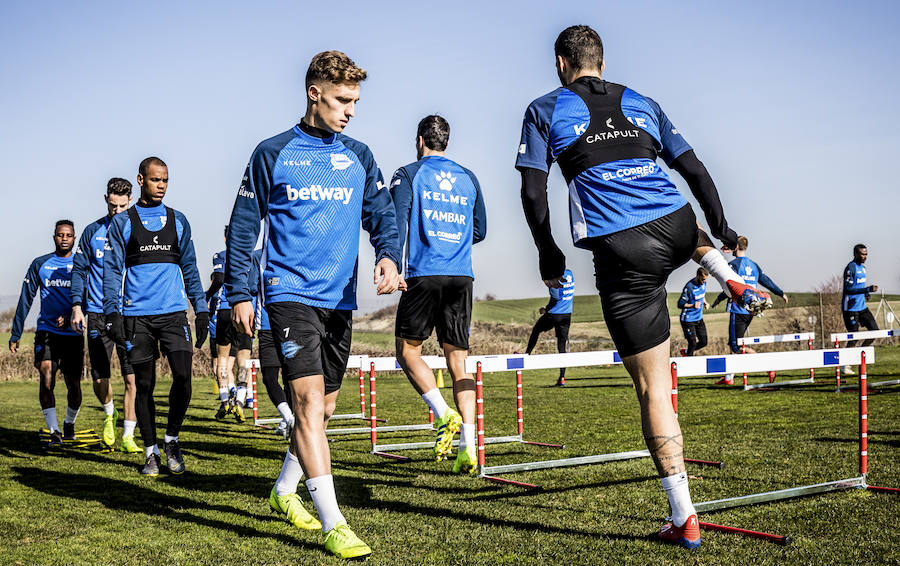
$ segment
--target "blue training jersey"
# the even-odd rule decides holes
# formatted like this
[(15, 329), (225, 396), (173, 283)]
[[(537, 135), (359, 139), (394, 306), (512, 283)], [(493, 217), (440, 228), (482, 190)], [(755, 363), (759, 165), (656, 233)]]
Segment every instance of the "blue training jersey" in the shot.
[(262, 142), (253, 153), (236, 198), (228, 230), (225, 285), (229, 303), (234, 304), (252, 299), (246, 274), (251, 267), (251, 258), (260, 229), (260, 221), (264, 221), (261, 286), (265, 304), (290, 301), (323, 308), (349, 310), (356, 309), (357, 260), (360, 225), (368, 232), (378, 261), (386, 257), (400, 265), (399, 241), (393, 202), (370, 150), (366, 145), (339, 133), (319, 139), (296, 127)]
[[(224, 277), (226, 261), (226, 250), (222, 250), (214, 254), (212, 259), (213, 273), (222, 273)], [(227, 300), (227, 294), (222, 286), (217, 294), (218, 299), (217, 308), (223, 310), (231, 308)]]
[[(762, 271), (758, 264), (746, 256), (741, 256), (734, 259), (728, 263), (734, 271), (743, 279), (744, 283), (756, 288), (760, 285), (768, 289), (778, 296), (783, 296), (783, 291), (766, 275)], [(729, 299), (728, 304), (727, 312), (738, 314), (750, 314), (748, 310)]]
[[(186, 310), (188, 298), (196, 312), (209, 312), (196, 264), (196, 258), (189, 223), (182, 213), (173, 210), (180, 258), (178, 263), (142, 263), (129, 267), (125, 265), (126, 248), (132, 236), (131, 220), (127, 211), (113, 217), (109, 230), (109, 241), (111, 249), (104, 258), (103, 290), (104, 313), (109, 314), (120, 309), (125, 316), (139, 316), (165, 314)], [(145, 229), (151, 232), (161, 232), (167, 220), (167, 213), (164, 205), (149, 207), (138, 205), (133, 206)]]
[(471, 258), (471, 246), (483, 240), (486, 234), (486, 213), (479, 183), (472, 172), (453, 161), (442, 156), (426, 156), (397, 170), (391, 180), (390, 188), (395, 208), (401, 246), (405, 246), (404, 261), (407, 277), (443, 275), (474, 277)]
[(72, 273), (74, 266), (73, 253), (66, 257), (61, 257), (52, 252), (36, 258), (31, 264), (25, 276), (11, 330), (10, 342), (16, 342), (20, 340), (24, 327), (24, 323), (36, 295), (40, 292), (40, 310), (37, 326), (37, 331), (47, 331), (55, 334), (75, 336), (80, 335), (67, 324), (62, 327), (57, 327), (57, 321), (60, 316), (67, 318), (71, 315), (72, 303), (70, 294)]
[[(566, 87), (561, 87), (533, 101), (525, 114), (516, 164), (518, 169), (531, 168), (547, 172), (554, 161), (559, 161), (569, 189), (571, 232), (576, 246), (583, 247), (583, 240), (616, 232), (652, 221), (684, 207), (688, 203), (656, 161), (657, 154), (670, 166), (681, 154), (692, 149), (655, 101), (628, 88), (589, 77), (582, 77)], [(605, 106), (593, 116), (589, 105), (602, 99)]]
[(74, 266), (72, 274), (71, 297), (73, 304), (81, 304), (86, 313), (103, 313), (103, 270), (104, 256), (111, 249), (108, 240), (108, 229), (111, 220), (108, 216), (104, 216), (86, 227), (80, 237), (74, 256)]
[[(693, 278), (686, 283), (676, 305), (681, 309), (680, 320), (684, 322), (700, 322), (703, 318), (703, 306), (706, 294), (706, 282), (698, 284), (696, 278)], [(696, 303), (700, 303), (700, 308), (693, 306)]]
[(574, 278), (572, 271), (567, 268), (564, 273), (564, 277), (566, 281), (561, 288), (549, 288), (550, 300), (546, 308), (547, 312), (551, 314), (571, 314), (573, 311), (573, 303), (575, 291)]
[(866, 285), (867, 279), (866, 266), (861, 264), (851, 261), (845, 269), (843, 274), (842, 311), (853, 312), (861, 311), (867, 309), (866, 300), (872, 287)]

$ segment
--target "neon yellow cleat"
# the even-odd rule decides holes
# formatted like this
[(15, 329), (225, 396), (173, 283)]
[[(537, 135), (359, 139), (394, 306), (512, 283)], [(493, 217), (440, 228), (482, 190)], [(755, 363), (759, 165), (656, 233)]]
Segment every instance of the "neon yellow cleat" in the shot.
[(455, 474), (460, 474), (465, 473), (472, 476), (476, 475), (477, 467), (477, 460), (475, 446), (469, 446), (463, 451), (459, 451), (456, 459), (452, 468), (452, 472)]
[(440, 461), (446, 459), (451, 452), (453, 437), (459, 432), (462, 422), (461, 416), (454, 409), (448, 409), (442, 418), (438, 419), (435, 423), (437, 430), (436, 440), (433, 450), (435, 461)]
[(300, 497), (295, 493), (282, 496), (277, 495), (274, 485), (269, 496), (269, 503), (272, 510), (278, 513), (286, 515), (288, 521), (298, 528), (306, 530), (318, 530), (322, 528), (320, 521), (310, 514), (303, 506)]
[(134, 453), (141, 452), (141, 450), (136, 443), (133, 435), (127, 436), (122, 436), (121, 451), (125, 453)]
[(116, 423), (118, 416), (118, 412), (114, 408), (114, 413), (111, 415), (106, 415), (104, 421), (102, 433), (102, 439), (104, 444), (111, 447), (115, 444), (116, 438)]
[(372, 552), (371, 548), (358, 538), (355, 534), (345, 522), (341, 521), (331, 530), (326, 534), (325, 547), (331, 553), (341, 558), (356, 558), (368, 555)]
[(235, 419), (238, 423), (244, 423), (245, 419), (242, 407), (239, 403), (232, 403), (231, 406), (232, 414), (234, 415)]

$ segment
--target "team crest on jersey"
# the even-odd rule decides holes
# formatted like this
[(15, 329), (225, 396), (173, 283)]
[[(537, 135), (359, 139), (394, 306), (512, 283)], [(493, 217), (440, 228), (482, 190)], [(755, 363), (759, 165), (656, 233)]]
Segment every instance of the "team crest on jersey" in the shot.
[(330, 160), (333, 170), (333, 171), (340, 170), (344, 170), (350, 167), (354, 163), (347, 155), (339, 153), (332, 153), (330, 156)]
[(452, 191), (453, 185), (456, 181), (456, 177), (453, 177), (450, 172), (440, 171), (440, 174), (435, 174), (435, 179), (439, 184), (439, 188), (444, 191)]

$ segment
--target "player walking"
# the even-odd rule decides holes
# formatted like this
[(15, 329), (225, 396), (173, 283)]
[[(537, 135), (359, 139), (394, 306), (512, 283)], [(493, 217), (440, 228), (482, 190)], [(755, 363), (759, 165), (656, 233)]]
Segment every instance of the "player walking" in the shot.
[[(867, 273), (865, 263), (867, 256), (867, 247), (861, 243), (855, 245), (853, 249), (853, 259), (846, 267), (843, 274), (843, 279), (841, 309), (845, 327), (848, 332), (857, 332), (862, 325), (868, 330), (879, 330), (877, 322), (866, 304), (870, 294), (878, 291), (878, 285), (867, 285)], [(844, 366), (843, 371), (845, 375), (854, 375), (851, 366)], [(859, 345), (864, 346), (872, 345), (873, 339), (863, 340)], [(855, 341), (852, 346), (857, 346)], [(848, 343), (848, 347), (852, 345)]]
[[(83, 365), (83, 338), (69, 326), (68, 321), (72, 311), (70, 292), (73, 263), (72, 250), (75, 243), (74, 224), (69, 220), (58, 220), (55, 225), (53, 237), (56, 251), (35, 258), (26, 273), (13, 321), (9, 343), (9, 349), (13, 354), (17, 353), (26, 318), (36, 295), (40, 292), (40, 309), (34, 343), (34, 365), (39, 373), (39, 400), (44, 418), (50, 433), (49, 448), (62, 447), (62, 440), (75, 440), (74, 426), (82, 401), (80, 382)], [(59, 430), (54, 391), (57, 369), (62, 372), (67, 388), (67, 406), (62, 435)]]
[[(475, 473), (477, 465), (475, 434), (475, 383), (473, 377), (465, 372), (465, 361), (468, 353), (474, 277), (471, 256), (472, 245), (483, 240), (486, 234), (486, 214), (479, 182), (471, 171), (445, 157), (450, 131), (449, 123), (438, 115), (424, 117), (418, 124), (416, 139), (417, 161), (400, 168), (393, 175), (391, 187), (401, 242), (405, 247), (406, 290), (402, 294), (397, 311), (395, 331), (397, 359), (411, 383), (435, 415), (437, 434), (434, 450), (435, 459), (439, 461), (450, 455), (454, 434), (461, 430), (458, 454), (452, 469), (453, 473)], [(453, 380), (454, 399), (459, 412), (450, 408), (443, 398), (431, 370), (422, 358), (422, 345), (435, 328), (443, 349), (447, 365)]]
[(137, 204), (112, 219), (108, 234), (111, 249), (104, 258), (103, 287), (103, 303), (107, 321), (107, 332), (118, 343), (126, 348), (128, 359), (134, 370), (137, 391), (135, 406), (147, 461), (140, 473), (150, 476), (158, 476), (160, 461), (157, 439), (153, 393), (156, 380), (156, 360), (162, 352), (168, 359), (173, 379), (169, 394), (169, 413), (164, 445), (168, 468), (172, 474), (183, 474), (185, 466), (179, 443), (179, 432), (190, 401), (193, 345), (187, 319), (185, 296), (189, 298), (196, 314), (195, 325), (197, 343), (202, 345), (208, 333), (209, 315), (199, 277), (189, 223), (182, 213), (163, 205), (169, 179), (167, 165), (158, 157), (149, 157), (141, 161), (137, 180), (142, 192)]
[(326, 550), (345, 558), (367, 555), (372, 550), (351, 531), (338, 507), (331, 472), (330, 454), (325, 428), (334, 408), (349, 356), (352, 331), (352, 310), (356, 308), (356, 269), (360, 222), (369, 234), (376, 255), (375, 280), (379, 294), (396, 292), (400, 281), (397, 225), (391, 199), (369, 147), (340, 133), (354, 115), (365, 72), (340, 51), (327, 51), (314, 56), (306, 75), (307, 110), (301, 122), (289, 130), (259, 144), (252, 155), (236, 199), (229, 227), (225, 284), (235, 323), (243, 334), (252, 335), (254, 313), (247, 278), (261, 222), (265, 221), (261, 287), (284, 377), (291, 394), (295, 423), (291, 446), (286, 455), (282, 471), (270, 495), (270, 505), (300, 528), (317, 529), (321, 524), (303, 508), (296, 491), (302, 472), (307, 476), (306, 485), (321, 520)]
[(709, 273), (704, 267), (698, 267), (696, 276), (686, 283), (676, 305), (681, 309), (680, 321), (684, 335), (687, 341), (687, 348), (682, 350), (682, 356), (693, 356), (694, 352), (703, 348), (707, 345), (707, 332), (703, 316), (703, 310), (710, 307), (705, 298), (706, 294), (706, 283)]
[(124, 348), (116, 345), (106, 332), (106, 318), (103, 312), (103, 263), (105, 254), (109, 251), (108, 230), (113, 217), (128, 208), (131, 202), (132, 184), (124, 178), (111, 178), (108, 182), (105, 197), (107, 214), (86, 227), (81, 236), (74, 257), (74, 267), (72, 272), (71, 297), (73, 305), (71, 314), (72, 328), (82, 335), (87, 327), (88, 334), (87, 343), (94, 392), (103, 407), (105, 415), (101, 441), (112, 448), (116, 439), (116, 423), (118, 415), (113, 402), (113, 388), (110, 381), (112, 353), (115, 346), (125, 385), (123, 404), (124, 417), (121, 450), (127, 453), (140, 452), (133, 435), (136, 426), (135, 399), (135, 378)]
[[(566, 353), (573, 306), (575, 289), (573, 273), (567, 268), (564, 273), (562, 286), (558, 288), (554, 287), (548, 288), (550, 299), (547, 305), (539, 309), (541, 316), (536, 322), (531, 332), (525, 354), (531, 354), (537, 343), (540, 334), (551, 329), (555, 331), (557, 343), (557, 349), (559, 353)], [(565, 387), (565, 376), (566, 368), (560, 368), (558, 380), (556, 386)]]

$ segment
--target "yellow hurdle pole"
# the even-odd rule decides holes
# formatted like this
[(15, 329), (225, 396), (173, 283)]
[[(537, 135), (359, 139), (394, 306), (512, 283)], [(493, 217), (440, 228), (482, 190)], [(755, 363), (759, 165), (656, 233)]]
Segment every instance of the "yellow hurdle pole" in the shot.
[(436, 382), (437, 387), (439, 388), (443, 388), (444, 386), (443, 374), (442, 369), (437, 369)]

